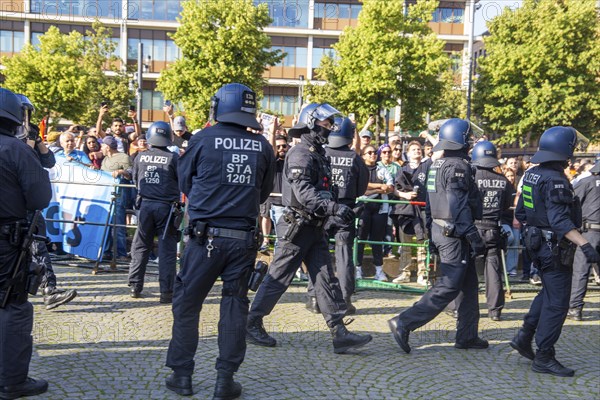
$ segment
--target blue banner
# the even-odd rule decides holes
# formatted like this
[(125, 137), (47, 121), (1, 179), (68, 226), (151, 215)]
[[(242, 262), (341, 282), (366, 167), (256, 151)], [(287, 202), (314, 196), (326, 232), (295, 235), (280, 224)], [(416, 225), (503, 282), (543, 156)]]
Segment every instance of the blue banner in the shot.
[[(104, 185), (112, 185), (118, 182), (108, 172), (92, 169), (77, 162), (67, 161), (63, 155), (56, 155), (56, 165), (48, 171), (52, 182), (53, 195), (49, 206), (44, 212), (45, 219), (64, 220), (72, 220), (76, 222), (55, 222), (47, 221), (47, 234), (52, 242), (62, 242), (64, 251), (76, 255), (93, 260), (98, 259), (100, 249), (105, 243), (108, 231), (103, 227), (112, 212), (110, 205), (113, 186), (100, 186)], [(83, 224), (77, 222), (89, 222), (102, 224), (102, 226)]]

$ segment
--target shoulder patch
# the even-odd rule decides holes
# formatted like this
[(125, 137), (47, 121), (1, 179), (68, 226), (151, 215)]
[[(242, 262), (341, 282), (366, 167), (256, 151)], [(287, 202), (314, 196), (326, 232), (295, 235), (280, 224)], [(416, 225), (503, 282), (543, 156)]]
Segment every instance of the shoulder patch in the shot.
[(305, 170), (304, 168), (296, 167), (291, 167), (289, 171), (289, 178), (294, 180), (297, 179), (302, 176), (305, 175)]

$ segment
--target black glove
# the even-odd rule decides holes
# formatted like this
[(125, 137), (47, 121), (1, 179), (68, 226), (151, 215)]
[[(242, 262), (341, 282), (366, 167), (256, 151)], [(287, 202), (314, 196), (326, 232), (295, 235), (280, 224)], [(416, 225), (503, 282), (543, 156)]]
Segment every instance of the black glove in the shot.
[(486, 247), (484, 242), (481, 237), (477, 231), (473, 231), (473, 232), (466, 234), (466, 238), (470, 244), (472, 249), (473, 256), (480, 256), (485, 254)]
[(337, 217), (345, 223), (349, 223), (353, 221), (355, 217), (355, 214), (351, 208), (343, 204), (338, 203), (334, 205), (333, 210), (334, 216)]
[(587, 243), (583, 245), (582, 244), (581, 249), (589, 263), (599, 263), (600, 261), (600, 255), (594, 248), (590, 243)]
[(438, 255), (439, 253), (439, 252), (434, 242), (430, 239), (429, 238), (428, 247), (430, 255)]
[(29, 127), (27, 139), (30, 140), (35, 141), (38, 136), (39, 138), (40, 132), (40, 130), (38, 126), (34, 125), (30, 125)]

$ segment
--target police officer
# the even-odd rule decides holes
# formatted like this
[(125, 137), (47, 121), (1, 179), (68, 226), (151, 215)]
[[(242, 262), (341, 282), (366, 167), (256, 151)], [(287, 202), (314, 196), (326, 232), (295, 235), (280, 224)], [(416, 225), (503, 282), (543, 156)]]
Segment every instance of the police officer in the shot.
[[(573, 154), (577, 138), (576, 131), (571, 127), (557, 126), (548, 129), (541, 136), (538, 150), (530, 161), (539, 165), (528, 169), (523, 177), (522, 193), (515, 211), (515, 216), (524, 226), (524, 241), (527, 251), (541, 276), (543, 287), (532, 303), (529, 312), (525, 315), (523, 326), (509, 344), (523, 356), (533, 360), (532, 370), (539, 373), (547, 373), (559, 376), (574, 376), (574, 370), (565, 367), (556, 360), (554, 345), (558, 340), (568, 311), (575, 246), (580, 246), (583, 254), (589, 263), (600, 262), (600, 256), (587, 239), (578, 232), (581, 221), (581, 213), (578, 199), (574, 195), (572, 186), (563, 172)], [(538, 350), (534, 356), (531, 344), (534, 334)]]
[[(32, 256), (32, 262), (42, 267), (44, 271), (40, 287), (44, 296), (44, 302), (46, 309), (51, 310), (67, 303), (74, 299), (77, 295), (77, 291), (73, 289), (66, 290), (57, 288), (57, 281), (45, 241), (34, 240), (31, 246)], [(16, 137), (26, 142), (29, 146), (33, 148), (40, 161), (43, 168), (49, 169), (54, 167), (56, 162), (54, 155), (43, 142), (40, 136), (40, 132), (38, 127), (30, 124), (30, 118), (35, 110), (35, 108), (27, 96), (20, 94), (16, 94), (21, 101), (24, 113), (23, 123), (17, 130)], [(37, 232), (46, 233), (46, 221), (41, 214), (37, 220)], [(32, 218), (34, 213), (29, 211), (28, 219)]]
[[(600, 249), (600, 159), (590, 170), (591, 175), (578, 181), (574, 188), (575, 194), (581, 201), (583, 222), (582, 225), (582, 235), (596, 250)], [(573, 276), (571, 289), (570, 308), (567, 317), (578, 321), (582, 321), (582, 309), (584, 305), (583, 300), (586, 294), (588, 280), (592, 266), (587, 260), (582, 250), (578, 248), (575, 253), (573, 268)]]
[(334, 353), (343, 353), (350, 349), (361, 347), (373, 339), (370, 335), (357, 335), (348, 331), (342, 321), (347, 309), (338, 281), (333, 271), (324, 225), (328, 216), (335, 216), (348, 225), (354, 220), (354, 213), (349, 206), (334, 201), (331, 190), (331, 170), (323, 145), (327, 143), (328, 137), (334, 124), (334, 116), (340, 113), (328, 104), (311, 103), (302, 110), (298, 122), (288, 133), (293, 137), (301, 137), (301, 142), (293, 147), (286, 156), (282, 189), (282, 203), (287, 209), (277, 223), (278, 244), (275, 248), (274, 257), (265, 279), (257, 292), (249, 315), (247, 327), (247, 339), (252, 343), (263, 346), (272, 347), (276, 345), (276, 340), (267, 334), (263, 324), (263, 317), (269, 314), (292, 281), (295, 272), (304, 261), (314, 288), (317, 303), (333, 335)]
[[(335, 121), (336, 130), (331, 132), (325, 152), (331, 163), (332, 179), (332, 184), (337, 192), (338, 202), (354, 209), (356, 205), (356, 198), (363, 195), (366, 191), (369, 179), (369, 172), (363, 160), (350, 146), (354, 138), (355, 126), (349, 118), (337, 117)], [(327, 225), (332, 224), (331, 229), (335, 238), (335, 255), (336, 273), (347, 309), (346, 315), (350, 315), (356, 313), (356, 308), (351, 301), (351, 297), (355, 290), (355, 268), (353, 260), (353, 245), (356, 234), (355, 221), (345, 222), (337, 218), (330, 218)], [(306, 306), (311, 312), (320, 313), (312, 282), (308, 283), (308, 294), (309, 298)]]
[(173, 296), (173, 288), (176, 272), (176, 261), (178, 237), (178, 228), (177, 223), (182, 221), (172, 214), (179, 212), (177, 204), (180, 198), (177, 168), (179, 156), (166, 148), (172, 145), (172, 131), (169, 124), (162, 121), (152, 123), (148, 130), (146, 135), (148, 143), (153, 147), (137, 157), (133, 163), (132, 174), (138, 193), (136, 204), (138, 211), (138, 226), (131, 247), (132, 260), (129, 269), (129, 284), (132, 298), (139, 298), (143, 289), (144, 278), (149, 255), (153, 248), (154, 236), (158, 234), (160, 303), (171, 303)]
[(258, 249), (256, 224), (260, 204), (267, 199), (272, 189), (275, 159), (272, 147), (263, 136), (252, 133), (249, 129), (262, 130), (256, 119), (256, 93), (238, 82), (222, 86), (212, 99), (212, 117), (217, 123), (193, 136), (179, 163), (179, 187), (189, 198), (190, 240), (186, 247), (179, 273), (176, 277), (173, 306), (173, 336), (169, 346), (166, 365), (175, 372), (166, 380), (167, 388), (181, 395), (192, 395), (191, 375), (194, 369), (194, 356), (197, 347), (199, 316), (203, 303), (219, 275), (223, 282), (219, 328), (219, 355), (216, 362), (217, 376), (214, 399), (234, 399), (241, 394), (242, 386), (233, 380), (233, 376), (243, 361), (246, 349), (245, 324), (248, 313), (248, 280), (253, 268)]
[[(44, 209), (48, 206), (51, 196), (51, 188), (47, 171), (43, 169), (38, 158), (33, 150), (15, 136), (17, 128), (22, 125), (23, 119), (22, 103), (16, 95), (7, 89), (0, 88), (0, 175), (4, 181), (0, 188), (0, 229), (0, 299), (4, 300), (8, 293), (6, 306), (0, 310), (0, 398), (14, 398), (41, 394), (47, 390), (48, 384), (45, 380), (28, 378), (29, 364), (31, 359), (32, 349), (33, 305), (28, 302), (27, 283), (28, 274), (23, 271), (29, 267), (22, 265), (14, 266), (18, 259), (24, 234), (18, 228), (20, 223), (26, 223), (27, 212)], [(12, 273), (15, 266), (22, 270), (12, 281)]]
[(444, 156), (434, 161), (429, 170), (427, 184), (428, 201), (426, 206), (427, 226), (430, 231), (430, 251), (439, 253), (441, 270), (443, 275), (427, 293), (412, 307), (388, 321), (391, 330), (398, 344), (408, 354), (411, 349), (408, 342), (410, 332), (426, 324), (438, 315), (459, 293), (463, 295), (463, 299), (458, 309), (458, 320), (455, 347), (459, 349), (483, 349), (488, 347), (488, 342), (478, 337), (479, 308), (478, 301), (478, 282), (474, 262), (474, 255), (482, 255), (485, 251), (485, 244), (481, 238), (474, 223), (475, 219), (481, 219), (480, 201), (471, 168), (467, 161), (469, 144), (468, 140), (471, 133), (470, 122), (452, 117), (440, 127), (438, 144), (434, 147), (434, 151), (444, 150)]
[(488, 315), (492, 321), (501, 321), (501, 312), (505, 303), (505, 297), (503, 287), (503, 269), (500, 252), (504, 250), (506, 236), (502, 230), (501, 217), (511, 207), (513, 202), (511, 186), (505, 176), (493, 170), (500, 165), (497, 159), (497, 150), (493, 143), (486, 141), (479, 141), (474, 147), (471, 155), (472, 165), (476, 167), (475, 182), (481, 195), (483, 207), (483, 218), (474, 222), (487, 247), (484, 255), (485, 264), (484, 271)]

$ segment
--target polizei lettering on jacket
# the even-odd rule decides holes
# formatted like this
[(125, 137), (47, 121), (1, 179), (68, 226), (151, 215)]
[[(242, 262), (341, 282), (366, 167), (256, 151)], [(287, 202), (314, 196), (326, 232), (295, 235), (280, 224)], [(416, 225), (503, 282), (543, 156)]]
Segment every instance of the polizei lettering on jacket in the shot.
[(215, 149), (236, 150), (245, 151), (251, 151), (262, 152), (262, 144), (260, 141), (251, 139), (243, 138), (215, 138)]
[(165, 156), (153, 155), (145, 155), (141, 154), (139, 155), (140, 159), (140, 162), (144, 163), (157, 164), (167, 164), (169, 161), (169, 157)]
[(504, 189), (506, 186), (506, 181), (502, 180), (492, 179), (478, 179), (477, 182), (477, 186), (480, 188), (495, 188)]

